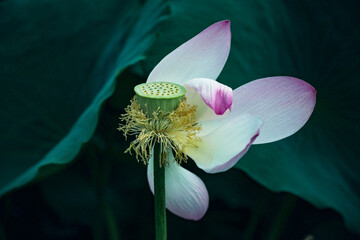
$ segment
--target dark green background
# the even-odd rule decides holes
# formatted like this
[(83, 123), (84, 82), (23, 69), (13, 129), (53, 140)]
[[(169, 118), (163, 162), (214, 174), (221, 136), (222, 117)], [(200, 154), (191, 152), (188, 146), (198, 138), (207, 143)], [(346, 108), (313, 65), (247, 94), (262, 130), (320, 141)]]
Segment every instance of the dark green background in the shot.
[(152, 68), (169, 52), (214, 22), (231, 19), (232, 45), (229, 59), (218, 81), (235, 88), (254, 79), (271, 76), (284, 75), (300, 78), (312, 84), (317, 90), (317, 103), (313, 114), (306, 126), (293, 136), (275, 143), (253, 146), (245, 157), (234, 168), (225, 173), (210, 175), (203, 172), (190, 163), (185, 166), (200, 176), (208, 187), (210, 198), (209, 211), (200, 222), (185, 221), (168, 213), (168, 239), (303, 239), (309, 235), (317, 239), (359, 239), (360, 213), (359, 112), (360, 32), (359, 19), (360, 5), (357, 0), (299, 1), (233, 1), (229, 0), (135, 1), (96, 0), (90, 1), (2, 0), (0, 6), (0, 239), (152, 239), (154, 235), (152, 195), (148, 187), (145, 166), (136, 162), (132, 156), (123, 154), (129, 142), (117, 131), (118, 117), (131, 99), (134, 86), (145, 81)]

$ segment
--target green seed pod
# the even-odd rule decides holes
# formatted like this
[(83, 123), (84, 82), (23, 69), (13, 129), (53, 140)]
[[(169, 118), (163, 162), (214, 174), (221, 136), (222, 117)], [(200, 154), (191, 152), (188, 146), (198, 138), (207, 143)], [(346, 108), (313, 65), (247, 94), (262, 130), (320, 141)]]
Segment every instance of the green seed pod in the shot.
[(152, 117), (152, 114), (159, 109), (165, 113), (170, 112), (176, 109), (183, 98), (186, 92), (185, 88), (178, 84), (167, 82), (152, 82), (150, 83), (145, 83), (135, 86), (134, 90), (137, 96), (137, 99), (143, 111), (150, 117)]

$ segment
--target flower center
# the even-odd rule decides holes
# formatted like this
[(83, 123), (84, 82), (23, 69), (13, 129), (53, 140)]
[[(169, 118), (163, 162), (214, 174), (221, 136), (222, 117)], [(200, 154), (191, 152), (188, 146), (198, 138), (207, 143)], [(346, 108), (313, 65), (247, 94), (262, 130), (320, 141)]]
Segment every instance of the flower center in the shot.
[[(184, 152), (186, 148), (192, 147), (196, 148), (201, 140), (197, 135), (201, 129), (201, 125), (197, 124), (196, 112), (198, 107), (186, 104), (185, 92), (185, 88), (180, 85), (172, 83), (153, 83), (141, 84), (135, 87), (136, 98), (134, 97), (130, 105), (125, 109), (125, 113), (119, 119), (125, 123), (120, 123), (118, 130), (123, 132), (125, 136), (130, 135), (135, 135), (136, 139), (130, 143), (130, 147), (125, 151), (131, 153), (133, 150), (136, 154), (136, 158), (147, 164), (152, 152), (155, 142), (160, 143), (161, 152), (165, 152), (169, 149), (173, 149), (175, 160), (178, 164), (188, 159)], [(168, 161), (165, 156), (160, 165), (167, 165)]]
[(146, 83), (138, 85), (134, 88), (135, 92), (139, 95), (143, 97), (154, 98), (159, 98), (163, 99), (180, 97), (184, 96), (185, 92), (185, 90), (183, 86), (174, 83), (164, 82), (153, 82), (151, 83)]
[(137, 96), (137, 99), (142, 109), (148, 116), (152, 117), (153, 113), (159, 109), (165, 112), (170, 112), (176, 109), (185, 95), (186, 91), (184, 87), (180, 85), (174, 83), (164, 82), (153, 82), (151, 83), (146, 83), (138, 85), (134, 88), (134, 90)]

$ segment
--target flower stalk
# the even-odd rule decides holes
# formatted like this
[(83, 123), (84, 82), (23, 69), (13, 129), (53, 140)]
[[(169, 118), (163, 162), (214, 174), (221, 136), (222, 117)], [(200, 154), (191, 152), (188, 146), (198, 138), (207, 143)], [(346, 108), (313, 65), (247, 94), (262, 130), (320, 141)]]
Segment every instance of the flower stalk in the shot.
[[(147, 162), (149, 157), (153, 158), (154, 194), (155, 222), (156, 240), (167, 240), (166, 212), (166, 200), (165, 171), (167, 159), (166, 152), (169, 148), (182, 149), (184, 146), (173, 147), (174, 141), (168, 137), (170, 133), (168, 129), (175, 129), (178, 124), (179, 119), (187, 119), (189, 122), (188, 114), (196, 111), (184, 103), (183, 99), (186, 91), (185, 88), (178, 84), (163, 82), (156, 82), (137, 85), (134, 89), (136, 96), (131, 105), (127, 108), (126, 113), (121, 119), (128, 123), (118, 129), (125, 133), (132, 132), (137, 135), (137, 140), (131, 144), (129, 150), (134, 149), (137, 155), (140, 155), (145, 163)], [(180, 110), (181, 116), (178, 116), (178, 107)], [(190, 120), (191, 126), (195, 125)], [(183, 152), (180, 149), (178, 155)], [(180, 127), (185, 123), (181, 122)], [(152, 156), (150, 153), (153, 150)]]
[(156, 240), (166, 240), (167, 238), (166, 210), (165, 189), (165, 166), (161, 164), (162, 162), (162, 158), (165, 157), (163, 152), (161, 152), (160, 144), (155, 142), (154, 149), (154, 163), (153, 161), (154, 167), (154, 200), (155, 218), (155, 222)]

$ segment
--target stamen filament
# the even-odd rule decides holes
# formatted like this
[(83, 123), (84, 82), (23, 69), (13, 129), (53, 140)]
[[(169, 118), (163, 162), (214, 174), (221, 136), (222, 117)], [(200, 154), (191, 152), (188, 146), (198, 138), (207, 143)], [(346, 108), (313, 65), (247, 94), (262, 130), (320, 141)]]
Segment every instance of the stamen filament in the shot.
[[(121, 115), (120, 119), (126, 124), (120, 124), (118, 130), (123, 132), (126, 138), (129, 135), (135, 135), (136, 139), (130, 143), (129, 148), (125, 151), (130, 153), (135, 152), (137, 160), (142, 162), (147, 165), (153, 148), (156, 142), (160, 143), (160, 149), (163, 153), (167, 149), (172, 149), (174, 153), (176, 162), (180, 164), (184, 161), (187, 162), (187, 156), (184, 152), (187, 147), (197, 147), (197, 144), (202, 140), (197, 135), (201, 129), (201, 125), (197, 124), (197, 120), (195, 114), (197, 110), (196, 106), (191, 106), (186, 103), (186, 97), (181, 101), (177, 109), (169, 113), (161, 111), (160, 109), (153, 113), (152, 118), (146, 116), (146, 115), (142, 110), (135, 96), (129, 106), (125, 109), (126, 113)], [(167, 164), (166, 159), (162, 159), (161, 165)]]

